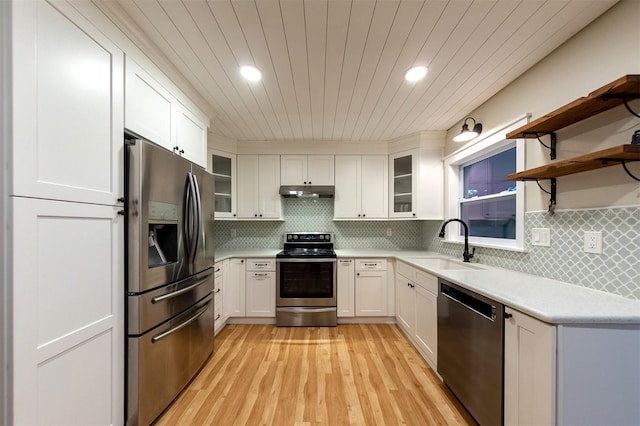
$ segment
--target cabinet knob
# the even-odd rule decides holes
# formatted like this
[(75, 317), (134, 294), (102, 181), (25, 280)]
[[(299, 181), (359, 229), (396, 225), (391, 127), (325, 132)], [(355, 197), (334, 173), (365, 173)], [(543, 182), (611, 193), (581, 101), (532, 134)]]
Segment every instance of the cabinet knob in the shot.
[(260, 214), (259, 217), (262, 217), (264, 215)]
[(184, 154), (185, 150), (184, 152), (184, 149), (182, 149), (178, 152), (181, 154)]
[(236, 214), (234, 212), (233, 217), (236, 217)]
[(306, 185), (308, 183), (305, 181), (302, 183)]
[(307, 183), (310, 185), (313, 183), (310, 181)]
[(362, 214), (362, 217), (366, 217), (366, 214)]
[(239, 262), (244, 263), (244, 259), (243, 259)]
[(120, 210), (116, 213), (119, 215), (124, 216), (125, 214), (125, 210)]
[(361, 217), (361, 214), (358, 214), (358, 217)]
[(414, 213), (411, 215), (414, 217), (416, 217), (416, 214)]
[(179, 147), (178, 146), (174, 146), (173, 149), (174, 152), (179, 150)]
[(126, 202), (125, 201), (125, 198), (123, 197), (119, 197), (117, 200), (117, 202), (122, 203)]
[(504, 314), (504, 319), (508, 319), (513, 317), (514, 316), (510, 313), (506, 312)]
[(357, 276), (360, 276), (360, 273), (356, 273)]
[(257, 217), (257, 214), (254, 214), (254, 217)]

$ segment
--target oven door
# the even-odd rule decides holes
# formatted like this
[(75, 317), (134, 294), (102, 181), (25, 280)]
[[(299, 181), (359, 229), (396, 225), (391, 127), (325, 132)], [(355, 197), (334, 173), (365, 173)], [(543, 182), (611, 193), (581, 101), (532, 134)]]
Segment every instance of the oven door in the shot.
[(281, 307), (304, 307), (327, 306), (336, 306), (336, 258), (299, 258), (297, 259), (277, 259), (276, 279), (277, 283), (276, 306)]

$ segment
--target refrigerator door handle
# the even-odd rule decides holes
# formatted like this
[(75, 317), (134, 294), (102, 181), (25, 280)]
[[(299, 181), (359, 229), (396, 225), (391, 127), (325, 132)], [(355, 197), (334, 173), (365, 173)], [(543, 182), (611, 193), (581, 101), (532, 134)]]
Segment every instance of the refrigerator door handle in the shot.
[(164, 300), (172, 298), (190, 291), (196, 287), (206, 282), (210, 277), (208, 274), (205, 278), (199, 280), (193, 284), (176, 291), (151, 298), (151, 303), (154, 304)]
[(192, 176), (194, 187), (194, 207), (195, 217), (196, 231), (193, 237), (195, 242), (194, 246), (193, 261), (195, 263), (199, 249), (200, 238), (202, 231), (202, 206), (201, 201), (200, 190), (196, 174), (192, 174)]
[(187, 175), (187, 187), (185, 201), (185, 222), (184, 226), (185, 230), (185, 235), (187, 239), (189, 247), (188, 248), (188, 263), (191, 264), (195, 263), (197, 243), (197, 225), (195, 209), (197, 191), (194, 182), (194, 178), (193, 174), (189, 172)]
[(183, 328), (187, 326), (199, 318), (203, 314), (208, 310), (210, 301), (190, 318), (176, 326), (169, 329), (152, 337), (151, 341), (154, 343)]

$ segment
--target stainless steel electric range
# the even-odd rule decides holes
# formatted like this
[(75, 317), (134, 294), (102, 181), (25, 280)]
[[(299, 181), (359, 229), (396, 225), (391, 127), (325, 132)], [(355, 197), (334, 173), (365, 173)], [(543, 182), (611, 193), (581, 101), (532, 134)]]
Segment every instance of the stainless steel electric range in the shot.
[(335, 326), (337, 322), (336, 271), (336, 256), (333, 246), (333, 234), (329, 233), (309, 232), (287, 233), (284, 237), (284, 249), (276, 255), (277, 270), (276, 268), (276, 325), (281, 326)]

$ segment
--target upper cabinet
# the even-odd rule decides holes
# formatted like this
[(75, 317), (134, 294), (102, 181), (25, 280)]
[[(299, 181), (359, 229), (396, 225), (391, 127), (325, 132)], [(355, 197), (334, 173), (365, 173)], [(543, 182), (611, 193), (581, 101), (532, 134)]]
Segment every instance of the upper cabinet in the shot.
[(206, 168), (207, 163), (206, 154), (208, 121), (202, 113), (189, 110), (155, 78), (130, 58), (126, 58), (125, 103), (125, 128), (184, 157)]
[(236, 185), (237, 181), (236, 176), (236, 155), (213, 150), (208, 150), (208, 171), (212, 173), (214, 177), (214, 195), (215, 215), (216, 219), (223, 218), (232, 218), (236, 217)]
[(75, 16), (73, 22), (47, 2), (14, 2), (12, 47), (13, 135), (12, 162), (15, 166), (10, 191), (11, 195), (109, 205), (116, 205), (117, 199), (123, 196), (123, 150), (123, 52), (81, 16)]
[(334, 185), (334, 155), (281, 155), (281, 185)]
[(334, 214), (336, 219), (370, 219), (387, 218), (388, 210), (388, 156), (374, 155), (367, 156), (337, 155), (335, 159), (335, 195)]
[(390, 155), (389, 160), (390, 195), (389, 200), (389, 217), (396, 218), (443, 219), (443, 177), (442, 154), (441, 149), (415, 149)]
[(237, 155), (238, 173), (238, 218), (251, 219), (281, 219), (281, 198), (279, 193), (280, 181), (280, 155)]

